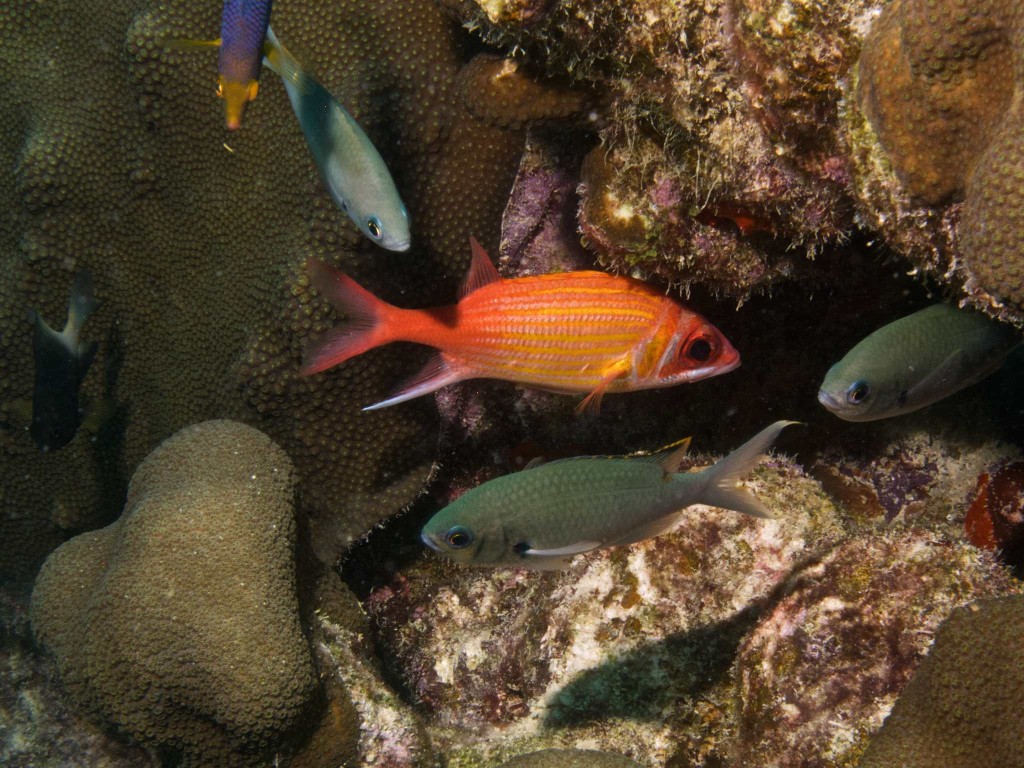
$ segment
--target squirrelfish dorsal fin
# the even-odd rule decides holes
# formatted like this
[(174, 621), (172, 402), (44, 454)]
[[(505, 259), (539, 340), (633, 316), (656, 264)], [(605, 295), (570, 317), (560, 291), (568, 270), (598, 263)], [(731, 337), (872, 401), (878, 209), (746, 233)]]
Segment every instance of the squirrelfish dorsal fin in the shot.
[(472, 253), (472, 258), (470, 268), (459, 289), (458, 296), (460, 300), (471, 293), (491, 283), (502, 279), (486, 252), (474, 237), (470, 235), (470, 242)]

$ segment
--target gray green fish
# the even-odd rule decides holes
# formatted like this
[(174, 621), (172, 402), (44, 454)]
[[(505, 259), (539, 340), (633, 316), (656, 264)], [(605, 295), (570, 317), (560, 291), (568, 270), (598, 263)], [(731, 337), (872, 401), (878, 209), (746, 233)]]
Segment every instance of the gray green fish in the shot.
[(79, 404), (79, 392), (81, 384), (97, 352), (97, 343), (82, 343), (80, 337), (83, 325), (99, 305), (95, 298), (91, 276), (87, 270), (81, 269), (74, 277), (70, 295), (67, 321), (62, 333), (53, 330), (37, 312), (32, 312), (34, 323), (33, 349), (35, 365), (35, 382), (33, 391), (30, 433), (39, 450), (50, 451), (64, 447), (73, 437), (82, 421), (82, 411)]
[(340, 103), (283, 47), (272, 30), (268, 29), (265, 50), (265, 64), (281, 77), (297, 118), (324, 183), (335, 202), (370, 240), (391, 251), (406, 251), (410, 246), (410, 225), (408, 213), (385, 162), (367, 135)]
[(484, 566), (509, 566), (547, 570), (565, 567), (573, 556), (590, 550), (634, 543), (660, 534), (674, 527), (692, 504), (709, 504), (760, 518), (774, 517), (764, 504), (739, 485), (784, 428), (796, 422), (777, 421), (706, 470), (694, 472), (677, 472), (687, 445), (670, 453), (641, 458), (588, 456), (560, 460), (495, 479), (469, 491), (432, 517), (420, 534), (425, 545), (461, 564)]
[(999, 368), (1007, 356), (1021, 341), (1020, 335), (1010, 327), (990, 319), (980, 313), (943, 304), (937, 304), (886, 325), (863, 339), (828, 371), (818, 393), (818, 401), (836, 416), (849, 421), (869, 421), (901, 415), (925, 407), (983, 379)]

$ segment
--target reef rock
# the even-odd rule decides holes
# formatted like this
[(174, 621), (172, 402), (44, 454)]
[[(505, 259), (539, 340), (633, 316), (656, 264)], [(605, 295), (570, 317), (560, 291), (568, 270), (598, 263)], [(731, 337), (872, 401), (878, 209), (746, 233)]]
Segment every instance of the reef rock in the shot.
[(1024, 765), (1024, 714), (1020, 705), (1024, 691), (1024, 669), (1019, 662), (1024, 649), (1024, 598), (1019, 595), (978, 601), (955, 611), (936, 633), (932, 647), (860, 761), (860, 768), (937, 768), (957, 765), (963, 768), (1019, 768)]
[(501, 764), (498, 768), (640, 768), (638, 764), (622, 756), (604, 752), (588, 750), (549, 749), (519, 756)]
[(735, 768), (755, 764), (764, 768), (826, 768), (851, 764), (864, 748), (866, 735), (878, 727), (927, 649), (936, 628), (955, 607), (975, 598), (1021, 590), (992, 559), (965, 543), (951, 543), (923, 530), (907, 530), (850, 539), (800, 574), (798, 585), (766, 615), (739, 648), (735, 669), (739, 687), (738, 729), (729, 764)]
[(32, 626), (40, 643), (55, 656), (62, 680), (74, 702), (100, 724), (116, 729), (166, 757), (181, 756), (189, 766), (264, 765), (296, 738), (295, 730), (316, 714), (318, 685), (313, 660), (300, 624), (295, 577), (294, 470), (286, 455), (260, 431), (231, 421), (212, 421), (189, 427), (165, 442), (144, 461), (133, 476), (123, 517), (108, 527), (73, 538), (48, 557), (34, 587), (31, 609)]

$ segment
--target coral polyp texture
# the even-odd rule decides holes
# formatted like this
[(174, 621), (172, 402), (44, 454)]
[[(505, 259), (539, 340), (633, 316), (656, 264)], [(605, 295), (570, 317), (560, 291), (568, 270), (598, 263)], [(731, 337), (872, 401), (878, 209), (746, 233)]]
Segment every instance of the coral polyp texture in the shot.
[[(318, 685), (313, 660), (300, 624), (295, 578), (294, 472), (288, 457), (259, 430), (222, 419), (188, 427), (160, 445), (134, 472), (123, 517), (108, 527), (73, 538), (48, 557), (32, 591), (32, 625), (39, 642), (55, 656), (62, 681), (75, 704), (102, 725), (117, 730), (168, 759), (177, 758), (192, 766), (266, 765), (316, 710)], [(349, 732), (359, 727), (349, 704)]]
[[(858, 68), (858, 100), (909, 200), (876, 198), (869, 218), (922, 265), (943, 274), (951, 265), (963, 267), (957, 274), (976, 304), (1019, 323), (1024, 313), (1024, 217), (1017, 202), (1024, 193), (1024, 117), (1019, 93), (1024, 84), (1024, 8), (1015, 0), (895, 0), (876, 20), (864, 44)], [(956, 247), (941, 232), (943, 207), (959, 215), (958, 262)], [(931, 246), (913, 231), (923, 226), (940, 233)], [(909, 216), (895, 217), (894, 203)]]
[[(284, 0), (274, 6), (274, 30), (360, 122), (391, 166), (413, 222), (414, 248), (406, 254), (385, 253), (363, 239), (326, 194), (280, 81), (267, 70), (241, 131), (225, 132), (221, 102), (215, 97), (216, 53), (168, 48), (167, 37), (215, 38), (221, 13), (217, 3), (90, 0), (76, 4), (7, 3), (0, 10), (0, 110), (5, 118), (0, 163), (14, 170), (0, 181), (0, 447), (4, 513), (0, 520), (0, 574), (30, 576), (48, 552), (70, 535), (115, 518), (131, 471), (160, 441), (188, 424), (216, 417), (244, 418), (260, 425), (287, 449), (304, 484), (303, 508), (315, 516), (326, 559), (415, 496), (430, 472), (436, 440), (435, 417), (426, 403), (369, 414), (359, 412), (417, 369), (405, 349), (382, 350), (322, 376), (301, 380), (296, 373), (305, 339), (334, 322), (325, 304), (309, 287), (301, 267), (309, 255), (328, 259), (389, 300), (422, 307), (452, 296), (469, 260), (468, 236), (496, 251), (500, 219), (523, 147), (524, 134), (480, 122), (462, 103), (457, 76), (469, 58), (468, 35), (430, 0), (391, 0), (372, 4), (349, 0), (316, 6)], [(83, 385), (83, 402), (113, 401), (118, 409), (95, 436), (83, 431), (62, 451), (40, 455), (31, 442), (18, 404), (32, 396), (31, 307), (58, 328), (64, 316), (71, 277), (80, 266), (91, 270), (101, 308), (88, 322), (85, 341), (100, 341), (100, 353)]]
[(1024, 599), (1020, 595), (978, 601), (955, 611), (939, 629), (929, 652), (860, 762), (860, 768), (937, 768), (954, 765), (966, 768), (987, 768), (991, 766), (1018, 768), (1024, 765), (1024, 715), (1019, 704), (1024, 693), (1024, 674), (1019, 660), (1024, 650)]

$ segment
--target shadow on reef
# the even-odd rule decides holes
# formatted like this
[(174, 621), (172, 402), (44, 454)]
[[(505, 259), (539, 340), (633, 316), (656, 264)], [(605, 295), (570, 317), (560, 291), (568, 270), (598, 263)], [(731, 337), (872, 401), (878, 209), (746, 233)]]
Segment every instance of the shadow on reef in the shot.
[[(802, 561), (765, 597), (751, 603), (727, 619), (668, 636), (660, 641), (643, 645), (584, 672), (553, 694), (543, 720), (544, 726), (552, 728), (571, 727), (611, 719), (628, 719), (655, 722), (664, 718), (667, 705), (677, 698), (686, 697), (696, 700), (722, 682), (734, 664), (741, 641), (777, 604), (800, 584), (803, 574), (821, 561), (815, 557)], [(666, 661), (682, 669), (670, 675), (665, 668)], [(689, 680), (685, 687), (671, 686), (672, 681)]]

